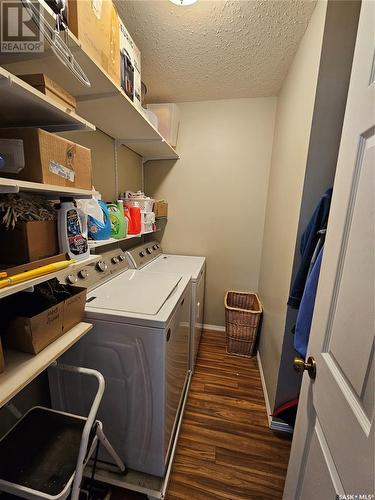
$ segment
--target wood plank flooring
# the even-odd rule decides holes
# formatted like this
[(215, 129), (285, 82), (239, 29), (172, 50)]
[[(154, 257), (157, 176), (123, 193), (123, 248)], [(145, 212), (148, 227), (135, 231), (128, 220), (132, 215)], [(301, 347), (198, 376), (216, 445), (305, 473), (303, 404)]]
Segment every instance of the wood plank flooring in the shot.
[(177, 448), (166, 500), (256, 500), (281, 499), (291, 444), (289, 437), (274, 434), (269, 429), (260, 377), (256, 359), (246, 359), (227, 355), (225, 351), (225, 334), (205, 331), (202, 339), (196, 369), (194, 373)]
[[(269, 430), (261, 382), (256, 358), (246, 359), (227, 355), (225, 349), (225, 334), (205, 331), (203, 335), (196, 367), (191, 386), (176, 453), (166, 500), (274, 500), (281, 499), (291, 444), (290, 439), (287, 435), (277, 435)], [(113, 500), (147, 500), (147, 496), (137, 493), (114, 488)]]

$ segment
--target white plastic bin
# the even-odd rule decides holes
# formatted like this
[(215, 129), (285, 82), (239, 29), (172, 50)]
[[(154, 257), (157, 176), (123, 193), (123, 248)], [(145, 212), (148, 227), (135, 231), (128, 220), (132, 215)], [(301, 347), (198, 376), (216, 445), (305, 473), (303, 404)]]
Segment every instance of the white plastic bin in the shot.
[(146, 107), (151, 111), (157, 116), (158, 120), (158, 129), (161, 134), (164, 138), (174, 149), (177, 145), (178, 136), (180, 120), (180, 113), (179, 109), (177, 105), (172, 103), (162, 103), (160, 104), (150, 104)]

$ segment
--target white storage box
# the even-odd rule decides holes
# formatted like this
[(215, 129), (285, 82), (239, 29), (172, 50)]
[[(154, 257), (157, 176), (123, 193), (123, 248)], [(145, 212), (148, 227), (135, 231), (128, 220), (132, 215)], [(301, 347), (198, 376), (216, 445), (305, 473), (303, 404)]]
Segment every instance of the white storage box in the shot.
[(177, 145), (178, 136), (180, 120), (180, 113), (179, 109), (177, 105), (172, 103), (163, 103), (161, 104), (150, 104), (146, 107), (151, 111), (157, 116), (158, 120), (158, 129), (161, 134), (171, 146), (175, 148)]
[(125, 26), (120, 20), (120, 55), (121, 77), (121, 86), (125, 92), (138, 108), (141, 108), (141, 53)]
[(155, 113), (150, 110), (146, 109), (144, 109), (145, 115), (149, 122), (157, 129), (158, 129), (158, 118)]
[(155, 213), (153, 212), (149, 212), (141, 211), (141, 215), (142, 233), (146, 233), (153, 232), (155, 229)]

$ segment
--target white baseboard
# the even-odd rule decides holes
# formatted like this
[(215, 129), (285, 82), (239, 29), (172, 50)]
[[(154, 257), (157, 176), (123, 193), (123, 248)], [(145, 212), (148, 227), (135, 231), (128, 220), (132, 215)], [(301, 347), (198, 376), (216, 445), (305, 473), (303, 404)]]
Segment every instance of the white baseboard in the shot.
[(280, 432), (284, 432), (288, 433), (293, 434), (293, 428), (286, 423), (278, 419), (271, 416), (272, 411), (271, 411), (268, 394), (263, 371), (260, 355), (258, 350), (257, 355), (257, 359), (261, 380), (264, 397), (267, 412), (267, 416), (270, 429), (274, 431)]
[(225, 332), (225, 327), (223, 326), (216, 325), (204, 324), (203, 327), (204, 330), (212, 331)]
[(271, 429), (272, 422), (271, 411), (268, 394), (266, 385), (260, 355), (258, 350), (257, 352), (257, 358), (258, 366), (260, 374), (262, 386), (264, 397), (266, 407), (267, 415), (269, 426)]

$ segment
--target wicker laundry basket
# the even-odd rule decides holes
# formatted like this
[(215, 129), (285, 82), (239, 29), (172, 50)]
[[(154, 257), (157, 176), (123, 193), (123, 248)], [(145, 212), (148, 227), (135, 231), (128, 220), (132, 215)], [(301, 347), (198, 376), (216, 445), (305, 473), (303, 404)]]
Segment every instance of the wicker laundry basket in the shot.
[(258, 329), (262, 313), (262, 307), (258, 296), (254, 293), (231, 291), (227, 291), (225, 299), (226, 335), (226, 345), (227, 353), (247, 357), (252, 357), (255, 353)]

